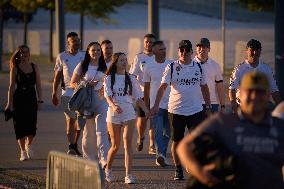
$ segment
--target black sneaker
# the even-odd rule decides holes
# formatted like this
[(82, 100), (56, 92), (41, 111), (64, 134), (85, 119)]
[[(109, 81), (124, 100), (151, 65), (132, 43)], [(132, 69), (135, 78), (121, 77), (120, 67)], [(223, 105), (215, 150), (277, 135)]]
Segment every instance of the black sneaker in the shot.
[(78, 145), (77, 144), (73, 144), (73, 148), (75, 151), (77, 156), (83, 157), (82, 156), (82, 155), (78, 149)]
[(175, 172), (175, 175), (174, 180), (184, 180), (183, 169), (181, 168), (177, 168)]
[(73, 144), (69, 144), (69, 150), (67, 152), (68, 155), (77, 155), (77, 154), (73, 146)]
[(142, 151), (143, 147), (143, 145), (144, 137), (142, 138), (137, 142), (136, 147), (137, 152), (138, 151)]

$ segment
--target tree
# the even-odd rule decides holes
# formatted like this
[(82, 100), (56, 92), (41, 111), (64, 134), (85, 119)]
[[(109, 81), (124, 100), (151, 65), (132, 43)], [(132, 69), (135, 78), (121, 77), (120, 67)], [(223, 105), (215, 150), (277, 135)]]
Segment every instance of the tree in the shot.
[(243, 4), (247, 6), (249, 10), (254, 11), (272, 11), (274, 7), (274, 0), (238, 0), (242, 3), (240, 4)]
[(48, 24), (50, 24), (49, 29), (49, 61), (52, 62), (53, 62), (53, 24), (55, 7), (55, 0), (38, 0), (39, 6), (45, 8), (43, 9), (49, 10), (50, 23)]
[[(11, 5), (9, 0), (2, 0), (0, 3), (0, 72), (2, 69), (2, 63), (3, 45), (3, 37), (4, 23), (11, 19), (15, 20), (17, 22), (22, 22), (23, 20), (23, 13), (19, 12), (16, 8)], [(28, 14), (28, 22), (30, 22), (32, 18), (32, 14)]]
[(80, 30), (81, 46), (82, 49), (83, 45), (83, 39), (84, 21), (84, 17), (87, 16), (89, 17), (95, 22), (100, 19), (107, 23), (110, 22), (109, 15), (111, 13), (116, 13), (115, 8), (121, 6), (126, 3), (132, 1), (130, 0), (76, 0), (78, 1), (70, 0), (65, 0), (65, 7), (68, 12), (77, 13), (81, 14), (80, 15)]
[(37, 1), (35, 0), (11, 0), (11, 5), (13, 6), (19, 11), (23, 13), (24, 23), (24, 40), (23, 44), (27, 45), (27, 37), (28, 15), (32, 13), (35, 13), (39, 5)]

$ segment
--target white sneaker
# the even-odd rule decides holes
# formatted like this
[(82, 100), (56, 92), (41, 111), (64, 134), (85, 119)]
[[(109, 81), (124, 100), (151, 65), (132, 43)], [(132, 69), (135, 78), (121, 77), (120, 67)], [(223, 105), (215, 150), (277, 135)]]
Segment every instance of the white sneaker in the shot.
[(156, 160), (156, 165), (163, 167), (170, 165), (169, 164), (167, 160), (166, 161), (166, 157), (161, 154), (159, 154), (158, 158)]
[(32, 159), (34, 156), (33, 148), (32, 145), (26, 145), (26, 150), (28, 158), (28, 159)]
[(102, 169), (104, 170), (106, 168), (107, 164), (108, 163), (104, 160), (100, 160), (99, 163), (100, 164)]
[(135, 177), (132, 175), (128, 174), (125, 178), (125, 183), (128, 184), (134, 184), (135, 182)]
[(28, 159), (27, 152), (25, 151), (21, 151), (20, 157), (20, 161), (24, 161)]
[(112, 170), (105, 169), (105, 180), (110, 183), (114, 181), (115, 179), (112, 173)]

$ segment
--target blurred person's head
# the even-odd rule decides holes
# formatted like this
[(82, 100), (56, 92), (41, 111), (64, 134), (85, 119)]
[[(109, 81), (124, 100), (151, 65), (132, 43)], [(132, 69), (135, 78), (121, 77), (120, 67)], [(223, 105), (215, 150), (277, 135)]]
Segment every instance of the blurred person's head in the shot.
[(196, 54), (199, 60), (203, 61), (207, 61), (208, 57), (208, 53), (210, 52), (210, 43), (209, 39), (206, 38), (202, 38), (197, 42), (196, 47)]
[(29, 62), (30, 56), (30, 50), (28, 46), (24, 45), (19, 45), (21, 46), (18, 46), (16, 50), (12, 55), (10, 59), (10, 68), (15, 67), (13, 66), (17, 66), (22, 62)]
[(144, 37), (143, 43), (144, 47), (144, 52), (149, 54), (150, 53), (152, 52), (152, 45), (156, 39), (155, 35), (153, 34), (146, 34)]
[(71, 52), (78, 53), (76, 52), (80, 49), (81, 43), (81, 41), (76, 32), (71, 32), (67, 34), (67, 48), (69, 49), (66, 49), (70, 52)]
[(158, 60), (164, 62), (166, 57), (166, 48), (163, 41), (155, 41), (152, 46), (153, 52), (153, 53), (155, 56), (156, 60)]
[(191, 60), (191, 57), (193, 53), (192, 46), (191, 42), (188, 40), (181, 40), (179, 44), (178, 53), (179, 57), (179, 61), (180, 59), (181, 63), (185, 63)]
[(101, 42), (101, 46), (105, 60), (107, 61), (105, 62), (109, 62), (110, 61), (113, 54), (113, 45), (111, 41), (109, 40), (105, 40)]
[(240, 88), (240, 107), (243, 113), (247, 115), (254, 116), (259, 116), (264, 114), (267, 110), (268, 104), (270, 97), (270, 86), (269, 81), (266, 75), (260, 72), (253, 71), (248, 73), (244, 75), (241, 81)]
[(246, 46), (247, 60), (250, 64), (255, 64), (255, 63), (257, 64), (259, 60), (261, 53), (262, 48), (261, 44), (258, 40), (252, 39), (248, 41)]

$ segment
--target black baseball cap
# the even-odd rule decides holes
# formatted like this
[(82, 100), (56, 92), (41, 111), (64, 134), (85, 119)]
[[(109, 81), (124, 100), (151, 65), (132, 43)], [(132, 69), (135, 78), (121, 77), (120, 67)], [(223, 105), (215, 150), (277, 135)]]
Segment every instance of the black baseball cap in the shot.
[(202, 38), (197, 42), (196, 46), (200, 46), (198, 45), (210, 48), (210, 42), (208, 38)]
[(183, 48), (192, 49), (192, 45), (190, 41), (188, 40), (181, 40), (179, 43), (179, 48)]
[(261, 44), (258, 40), (254, 39), (252, 39), (248, 41), (247, 44), (246, 48), (250, 48), (255, 50), (259, 50), (260, 49), (261, 50), (262, 49)]

